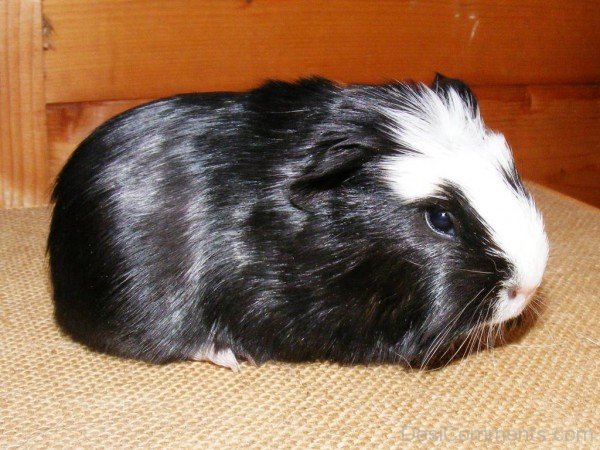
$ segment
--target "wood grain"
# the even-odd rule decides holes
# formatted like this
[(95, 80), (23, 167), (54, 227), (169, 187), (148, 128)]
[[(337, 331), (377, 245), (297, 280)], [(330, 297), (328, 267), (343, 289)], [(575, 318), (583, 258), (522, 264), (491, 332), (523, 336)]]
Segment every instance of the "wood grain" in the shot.
[(267, 78), (291, 79), (316, 73), (345, 82), (371, 82), (411, 78), (429, 81), (435, 70), (462, 78), (475, 85), (600, 83), (600, 3), (596, 0), (478, 0), (468, 1), (426, 0), (409, 1), (389, 0), (374, 1), (354, 0), (206, 0), (194, 2), (187, 0), (93, 0), (44, 0), (44, 12), (55, 30), (46, 56), (47, 102), (52, 103), (160, 97), (178, 92), (245, 89)]
[[(504, 133), (513, 148), (519, 169), (524, 177), (565, 193), (600, 207), (600, 85), (589, 86), (483, 87), (476, 89), (484, 118), (489, 126)], [(56, 174), (76, 146), (92, 130), (109, 117), (144, 102), (136, 99), (135, 101), (102, 102), (48, 105), (48, 127), (52, 177)]]
[(482, 114), (489, 126), (504, 133), (513, 150), (518, 168), (524, 177), (594, 205), (600, 208), (600, 85), (591, 86), (538, 86), (505, 88), (487, 87), (478, 89), (477, 92), (481, 99)]
[(44, 87), (43, 82), (41, 0), (1, 0), (0, 6), (0, 208), (29, 206), (47, 203), (48, 186)]

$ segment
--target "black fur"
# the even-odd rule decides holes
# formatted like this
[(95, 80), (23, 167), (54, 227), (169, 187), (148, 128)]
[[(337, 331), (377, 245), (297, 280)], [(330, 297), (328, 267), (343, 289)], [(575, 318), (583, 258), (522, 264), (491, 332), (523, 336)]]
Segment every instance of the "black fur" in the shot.
[[(421, 363), (437, 338), (446, 346), (491, 314), (491, 304), (502, 281), (508, 279), (511, 267), (503, 260), (486, 253), (493, 245), (483, 225), (456, 187), (446, 186), (440, 198), (404, 205), (383, 179), (379, 165), (382, 157), (401, 151), (384, 130), (388, 119), (379, 111), (382, 106), (402, 107), (393, 90), (415, 89), (414, 85), (340, 86), (316, 77), (294, 83), (270, 82), (251, 92), (178, 95), (133, 109), (103, 124), (79, 146), (58, 177), (53, 195), (55, 204), (48, 244), (57, 320), (70, 336), (100, 351), (157, 362), (187, 359), (208, 342), (259, 362), (271, 359), (298, 361), (322, 359), (348, 363), (391, 362)], [(437, 235), (425, 222), (425, 212), (433, 203), (448, 209), (459, 220), (456, 238)], [(435, 82), (439, 92), (454, 81)]]
[(436, 73), (434, 80), (432, 84), (432, 89), (440, 95), (445, 95), (449, 88), (451, 88), (460, 95), (465, 104), (466, 104), (471, 108), (472, 112), (476, 112), (478, 109), (478, 102), (474, 94), (469, 87), (463, 81), (447, 77), (439, 73)]

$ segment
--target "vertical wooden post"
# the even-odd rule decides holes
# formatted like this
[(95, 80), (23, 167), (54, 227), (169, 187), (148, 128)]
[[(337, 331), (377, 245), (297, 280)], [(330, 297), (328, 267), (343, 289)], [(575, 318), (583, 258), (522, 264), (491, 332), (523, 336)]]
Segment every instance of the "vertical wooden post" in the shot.
[(43, 65), (42, 9), (41, 0), (0, 0), (0, 208), (5, 208), (40, 205), (47, 202), (49, 187), (47, 174), (48, 160), (46, 131)]

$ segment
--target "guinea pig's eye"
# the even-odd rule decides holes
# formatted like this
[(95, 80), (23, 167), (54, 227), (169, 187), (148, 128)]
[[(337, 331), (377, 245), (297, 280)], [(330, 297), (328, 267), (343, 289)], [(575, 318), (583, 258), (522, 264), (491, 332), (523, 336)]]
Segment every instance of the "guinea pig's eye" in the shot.
[(450, 236), (454, 236), (456, 233), (453, 217), (451, 213), (445, 210), (438, 208), (429, 208), (426, 212), (426, 220), (431, 229), (438, 233)]

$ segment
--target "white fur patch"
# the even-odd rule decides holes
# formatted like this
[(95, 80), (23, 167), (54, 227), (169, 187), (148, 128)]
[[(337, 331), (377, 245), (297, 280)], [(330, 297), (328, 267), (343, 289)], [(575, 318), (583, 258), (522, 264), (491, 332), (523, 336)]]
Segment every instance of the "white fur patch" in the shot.
[(498, 300), (495, 306), (494, 314), (490, 322), (492, 324), (498, 324), (515, 317), (521, 314), (529, 302), (529, 297), (522, 296), (518, 296), (515, 298), (509, 298), (508, 291), (507, 289), (503, 289), (499, 294)]
[(197, 361), (209, 361), (216, 365), (228, 368), (235, 372), (240, 371), (240, 366), (235, 355), (231, 349), (223, 349), (216, 352), (213, 344), (204, 347), (194, 355), (191, 359)]
[[(513, 170), (514, 162), (511, 152), (503, 136), (486, 129), (477, 109), (475, 113), (452, 88), (448, 92), (448, 97), (441, 96), (422, 84), (417, 90), (398, 91), (398, 95), (408, 106), (403, 109), (387, 109), (383, 112), (391, 119), (393, 124), (389, 130), (391, 136), (400, 146), (413, 150), (390, 157), (384, 162), (383, 167), (386, 178), (403, 201), (409, 202), (436, 196), (442, 185), (450, 183), (458, 187), (471, 205), (478, 213), (501, 253), (502, 257), (514, 264), (515, 274), (506, 287), (515, 286), (534, 288), (540, 284), (548, 256), (548, 243), (544, 228), (542, 217), (530, 199), (511, 188), (503, 172)], [(525, 305), (511, 304), (505, 289), (498, 300), (495, 319), (502, 321), (519, 314)]]

